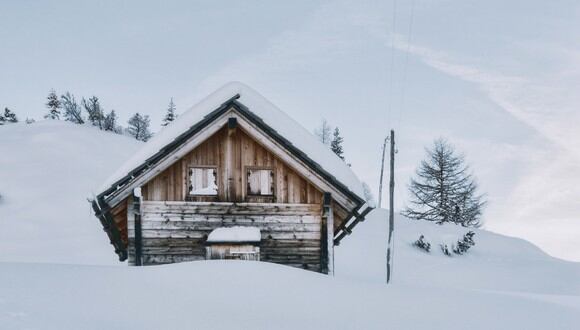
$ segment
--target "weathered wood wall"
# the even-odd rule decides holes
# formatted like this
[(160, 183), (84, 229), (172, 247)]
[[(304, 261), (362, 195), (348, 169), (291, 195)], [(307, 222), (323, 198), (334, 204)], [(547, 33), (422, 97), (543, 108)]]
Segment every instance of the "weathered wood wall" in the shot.
[[(214, 135), (146, 184), (142, 188), (143, 199), (150, 201), (183, 201), (187, 200), (198, 201), (243, 202), (267, 202), (299, 204), (321, 204), (322, 192), (318, 190), (310, 183), (257, 142), (250, 137), (240, 128), (231, 130), (225, 127)], [(217, 166), (218, 197), (208, 197), (202, 196), (191, 198), (187, 197), (188, 179), (188, 170), (189, 166)], [(275, 196), (274, 200), (261, 197), (247, 196), (246, 181), (246, 169), (253, 166), (273, 168), (275, 176), (275, 182), (274, 186)]]
[[(237, 226), (253, 226), (261, 229), (260, 261), (273, 262), (316, 271), (321, 270), (321, 221), (322, 209), (320, 204), (246, 203), (217, 203), (170, 201), (166, 202), (154, 201), (143, 201), (141, 205), (142, 242), (143, 265), (149, 265), (206, 259), (205, 242), (210, 232), (218, 227)], [(135, 258), (133, 222), (129, 222), (129, 263)]]

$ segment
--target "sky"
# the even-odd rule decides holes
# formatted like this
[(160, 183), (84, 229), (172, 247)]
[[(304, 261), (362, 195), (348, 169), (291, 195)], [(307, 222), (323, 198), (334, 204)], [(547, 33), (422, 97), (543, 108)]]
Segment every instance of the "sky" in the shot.
[(446, 137), (465, 157), (489, 203), (484, 212), (485, 229), (528, 239), (552, 255), (580, 262), (580, 108), (580, 3), (574, 1), (389, 0), (385, 1), (107, 1), (90, 2), (68, 1), (0, 1), (0, 107), (13, 109), (19, 117), (41, 119), (46, 112), (45, 97), (53, 87), (60, 95), (68, 90), (79, 98), (97, 95), (106, 110), (115, 109), (124, 122), (136, 111), (149, 115), (156, 131), (172, 96), (180, 113), (228, 81), (241, 81), (254, 88), (311, 131), (325, 118), (343, 132), (345, 156), (358, 176), (378, 191), (381, 142), (391, 128), (396, 130), (396, 209), (401, 209), (408, 199), (407, 184), (434, 138)]

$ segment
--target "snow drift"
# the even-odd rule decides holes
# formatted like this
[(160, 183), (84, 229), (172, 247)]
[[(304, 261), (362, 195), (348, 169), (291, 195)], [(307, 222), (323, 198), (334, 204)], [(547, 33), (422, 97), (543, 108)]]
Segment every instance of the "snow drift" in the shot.
[(0, 261), (77, 263), (90, 264), (119, 264), (87, 200), (87, 194), (142, 144), (128, 137), (98, 130), (90, 126), (76, 125), (62, 121), (42, 121), (28, 125), (22, 123), (0, 126), (0, 233)]

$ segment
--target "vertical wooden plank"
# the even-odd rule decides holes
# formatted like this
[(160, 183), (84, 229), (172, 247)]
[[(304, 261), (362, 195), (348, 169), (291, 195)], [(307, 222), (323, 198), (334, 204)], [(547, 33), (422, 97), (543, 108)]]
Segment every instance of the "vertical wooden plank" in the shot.
[[(127, 218), (128, 240), (128, 264), (131, 266), (135, 266), (135, 245), (134, 238), (135, 240), (134, 231), (135, 226), (134, 219), (134, 215), (133, 200), (131, 196), (127, 200), (127, 215), (126, 213)], [(143, 187), (141, 191), (143, 195)]]
[(234, 164), (234, 177), (235, 197), (235, 201), (239, 202), (243, 202), (242, 185), (242, 166), (241, 145), (241, 141), (239, 137), (240, 133), (241, 133), (239, 129), (235, 129), (232, 136), (234, 140), (234, 154), (233, 158)]
[(320, 250), (321, 266), (320, 271), (325, 274), (334, 275), (334, 229), (333, 231), (334, 224), (334, 220), (332, 206), (332, 195), (328, 192), (323, 193), (323, 200), (321, 230), (321, 252)]
[(219, 137), (218, 142), (219, 147), (218, 160), (218, 196), (219, 201), (227, 201), (227, 183), (226, 156), (227, 152), (226, 148), (227, 146), (226, 141), (224, 137), (224, 129), (218, 133)]
[(328, 212), (327, 225), (327, 233), (326, 237), (327, 241), (326, 248), (327, 246), (328, 274), (334, 277), (334, 214), (332, 206), (332, 202), (328, 207), (327, 214)]
[(300, 191), (300, 203), (304, 203), (303, 204), (307, 203), (307, 185), (308, 185), (305, 179), (301, 177), (299, 177)]

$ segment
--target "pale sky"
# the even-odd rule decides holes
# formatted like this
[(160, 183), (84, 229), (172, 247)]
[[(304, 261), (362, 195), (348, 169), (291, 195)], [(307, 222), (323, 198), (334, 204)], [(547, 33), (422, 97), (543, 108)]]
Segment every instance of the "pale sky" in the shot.
[(373, 188), (376, 196), (382, 139), (392, 127), (397, 133), (396, 206), (405, 205), (407, 181), (433, 139), (443, 136), (449, 139), (465, 156), (490, 202), (484, 214), (485, 229), (528, 239), (554, 256), (580, 261), (580, 91), (580, 3), (576, 1), (504, 1), (398, 0), (395, 4), (391, 1), (171, 1), (101, 1), (97, 2), (63, 1), (0, 1), (0, 107), (11, 107), (20, 117), (42, 118), (46, 94), (51, 88), (74, 93), (77, 97), (97, 95), (106, 109), (115, 109), (124, 121), (136, 111), (150, 115), (156, 131), (171, 96), (181, 113), (202, 97), (229, 81), (238, 80), (253, 87), (311, 131), (324, 118), (344, 132), (346, 157), (359, 177)]

